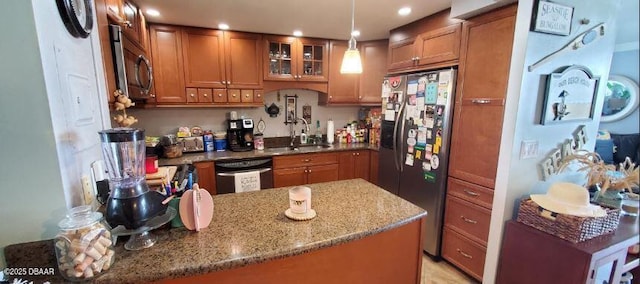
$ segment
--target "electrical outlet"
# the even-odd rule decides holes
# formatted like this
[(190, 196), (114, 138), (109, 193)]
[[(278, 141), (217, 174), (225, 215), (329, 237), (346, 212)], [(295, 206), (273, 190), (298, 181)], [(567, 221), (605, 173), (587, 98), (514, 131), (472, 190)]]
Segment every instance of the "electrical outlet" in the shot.
[(521, 144), (520, 155), (520, 159), (529, 159), (534, 158), (539, 155), (538, 154), (538, 141), (536, 140), (530, 140), (526, 141), (522, 141)]
[(93, 187), (91, 184), (91, 180), (88, 175), (84, 175), (81, 177), (81, 181), (83, 193), (84, 202), (87, 206), (93, 203), (94, 196), (94, 192)]

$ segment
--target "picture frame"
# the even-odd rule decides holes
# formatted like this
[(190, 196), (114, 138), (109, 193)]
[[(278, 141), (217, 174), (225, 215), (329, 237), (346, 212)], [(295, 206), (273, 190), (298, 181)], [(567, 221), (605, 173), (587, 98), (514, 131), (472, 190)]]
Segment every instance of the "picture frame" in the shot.
[(619, 75), (610, 75), (607, 81), (607, 85), (600, 122), (612, 122), (620, 120), (624, 118), (633, 112), (638, 108), (640, 100), (639, 88), (638, 84), (631, 79), (627, 77)]
[(573, 7), (551, 2), (544, 0), (539, 0), (535, 2), (532, 14), (533, 18), (531, 22), (531, 31), (557, 35), (568, 36), (571, 32), (571, 28), (574, 10)]
[(297, 100), (298, 96), (296, 95), (285, 95), (285, 124), (293, 123), (296, 124), (297, 122)]
[(599, 81), (599, 77), (594, 75), (587, 67), (577, 65), (573, 65), (565, 68), (561, 68), (562, 72), (555, 72), (548, 75), (547, 78), (541, 117), (539, 122), (543, 125), (573, 121), (585, 121), (593, 119), (596, 97)]

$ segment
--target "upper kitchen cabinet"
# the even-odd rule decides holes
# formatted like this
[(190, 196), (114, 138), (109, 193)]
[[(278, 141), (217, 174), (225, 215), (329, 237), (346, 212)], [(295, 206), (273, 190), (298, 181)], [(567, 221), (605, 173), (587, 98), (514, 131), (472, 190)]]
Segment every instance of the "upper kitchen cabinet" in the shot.
[(227, 88), (254, 89), (259, 89), (263, 87), (262, 64), (262, 35), (258, 34), (237, 32), (225, 31), (225, 42), (225, 61)]
[[(348, 41), (332, 41), (330, 43), (330, 57), (329, 72), (328, 91), (326, 101), (327, 104), (358, 104), (358, 84), (360, 76), (359, 74), (341, 74), (340, 71), (341, 63), (345, 52), (348, 48)], [(323, 98), (319, 100), (324, 102)]]
[(119, 23), (124, 22), (125, 17), (124, 12), (124, 0), (104, 0), (106, 8), (107, 15), (109, 19), (113, 22)]
[(187, 87), (204, 88), (234, 88), (257, 89), (262, 87), (261, 35), (257, 34), (235, 32), (196, 28), (183, 28), (182, 39), (185, 74), (185, 83)]
[(386, 73), (387, 69), (387, 56), (388, 40), (380, 40), (376, 41), (360, 42), (358, 46), (360, 52), (363, 68), (362, 74), (341, 74), (340, 70), (344, 54), (348, 47), (348, 41), (330, 41), (329, 75), (328, 92), (319, 97), (319, 103), (327, 105), (380, 105), (381, 101), (380, 99), (382, 84), (382, 80)]
[(506, 97), (512, 46), (514, 37), (516, 6), (512, 5), (483, 15), (472, 18), (464, 23), (461, 58), (458, 74), (457, 91), (455, 100), (453, 130), (450, 155), (449, 174), (454, 177), (489, 188), (494, 188), (496, 176), (504, 107)]
[(422, 70), (457, 65), (459, 57), (461, 33), (462, 25), (460, 20), (452, 19), (449, 18), (449, 10), (445, 10), (433, 15), (393, 30), (391, 32), (388, 50), (388, 71), (391, 73)]
[(224, 56), (224, 35), (223, 31), (197, 28), (182, 28), (182, 53), (184, 61), (184, 68), (185, 86), (195, 88), (226, 88), (226, 82)]
[(154, 86), (156, 94), (156, 102), (159, 104), (183, 104), (187, 102), (185, 87), (183, 67), (183, 58), (181, 34), (181, 29), (175, 26), (161, 25), (152, 25), (150, 29), (150, 34), (153, 68), (153, 73), (155, 80)]
[(328, 80), (329, 42), (328, 40), (279, 36), (265, 36), (265, 59), (267, 63), (264, 67), (264, 79), (276, 81), (292, 81), (325, 82)]
[(375, 41), (361, 42), (359, 47), (362, 61), (363, 69), (359, 82), (359, 91), (358, 102), (362, 105), (381, 105), (382, 81), (387, 72), (387, 64), (388, 42), (387, 40), (379, 40)]

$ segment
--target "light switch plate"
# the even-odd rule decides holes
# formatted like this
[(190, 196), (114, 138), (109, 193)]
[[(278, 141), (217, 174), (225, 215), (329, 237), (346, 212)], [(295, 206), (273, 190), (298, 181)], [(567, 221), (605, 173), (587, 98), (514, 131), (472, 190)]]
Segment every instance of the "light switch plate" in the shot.
[(520, 159), (529, 159), (534, 158), (539, 155), (538, 154), (538, 141), (536, 140), (523, 140), (521, 143), (520, 155)]
[(91, 180), (88, 175), (83, 175), (81, 178), (82, 189), (83, 191), (83, 196), (85, 204), (88, 205), (93, 203), (93, 196), (94, 196), (93, 192), (93, 188), (91, 184)]

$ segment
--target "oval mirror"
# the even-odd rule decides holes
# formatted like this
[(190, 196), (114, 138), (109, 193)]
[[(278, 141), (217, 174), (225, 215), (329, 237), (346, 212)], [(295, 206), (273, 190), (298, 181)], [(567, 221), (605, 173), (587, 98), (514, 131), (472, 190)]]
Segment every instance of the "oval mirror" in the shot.
[(632, 80), (626, 77), (617, 75), (610, 75), (606, 87), (606, 92), (602, 111), (601, 122), (611, 122), (619, 120), (627, 116), (631, 113), (638, 107), (639, 103), (638, 85)]

